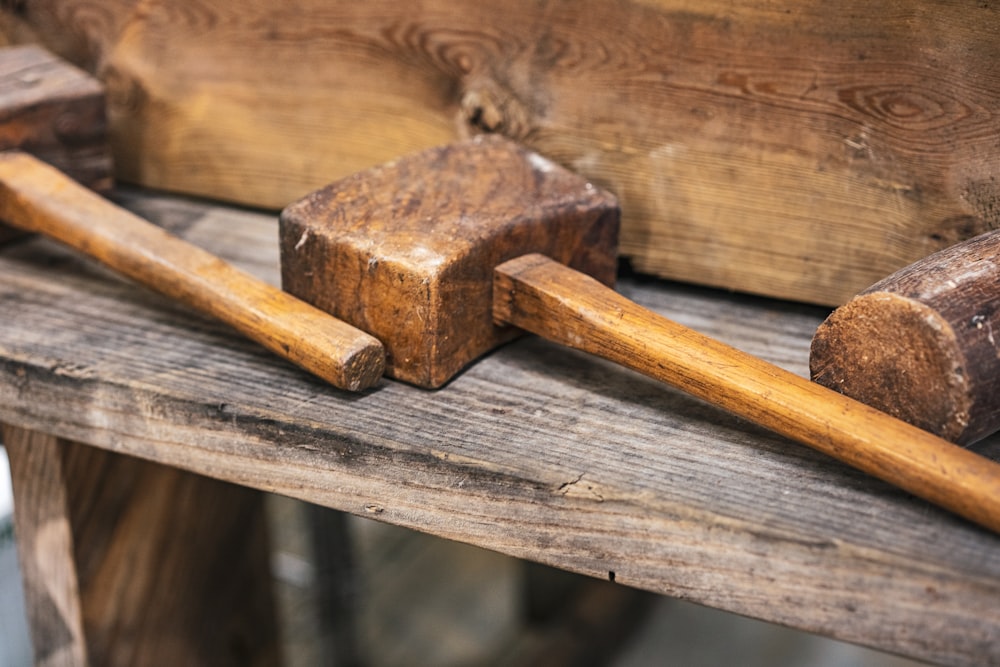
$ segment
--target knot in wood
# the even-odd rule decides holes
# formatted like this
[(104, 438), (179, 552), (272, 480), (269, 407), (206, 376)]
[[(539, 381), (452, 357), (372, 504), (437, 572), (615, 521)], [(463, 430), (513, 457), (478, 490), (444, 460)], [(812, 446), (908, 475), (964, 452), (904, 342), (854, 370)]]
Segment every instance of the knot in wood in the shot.
[(531, 134), (531, 114), (525, 106), (511, 90), (494, 80), (484, 78), (475, 81), (468, 85), (460, 103), (459, 121), (460, 133), (467, 137), (482, 134), (490, 134), (497, 133), (515, 139), (522, 140)]

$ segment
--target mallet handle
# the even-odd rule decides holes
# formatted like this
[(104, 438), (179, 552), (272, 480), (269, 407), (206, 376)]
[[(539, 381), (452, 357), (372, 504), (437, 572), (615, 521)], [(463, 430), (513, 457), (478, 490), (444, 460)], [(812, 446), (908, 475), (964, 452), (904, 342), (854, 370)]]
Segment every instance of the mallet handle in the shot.
[(384, 369), (384, 349), (377, 339), (238, 269), (220, 259), (113, 204), (80, 185), (52, 167), (27, 154), (14, 151), (0, 154), (0, 220), (25, 230), (54, 238), (133, 280), (230, 325), (254, 341), (334, 385), (347, 390), (359, 391), (376, 383)]
[(494, 318), (562, 344), (600, 356), (667, 383), (711, 403), (818, 450), (1000, 533), (1000, 468), (998, 464), (840, 394), (710, 338), (660, 316), (628, 300), (593, 279), (539, 255), (526, 255), (500, 265), (494, 272)]

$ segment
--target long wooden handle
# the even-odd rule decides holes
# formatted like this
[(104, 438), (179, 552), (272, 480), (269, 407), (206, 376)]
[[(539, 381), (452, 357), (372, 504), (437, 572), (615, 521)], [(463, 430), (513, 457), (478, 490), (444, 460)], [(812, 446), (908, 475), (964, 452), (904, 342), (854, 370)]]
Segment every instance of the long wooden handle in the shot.
[(822, 386), (707, 337), (638, 306), (593, 279), (539, 255), (527, 255), (498, 266), (494, 275), (494, 317), (498, 323), (508, 323), (560, 343), (598, 355), (660, 380), (818, 450), (1000, 533), (1000, 465)]
[(384, 369), (384, 346), (375, 338), (234, 267), (207, 252), (180, 239), (91, 192), (57, 170), (25, 153), (10, 152), (0, 154), (0, 220), (25, 230), (54, 238), (140, 283), (226, 323), (263, 346), (338, 387), (356, 392), (376, 384)]

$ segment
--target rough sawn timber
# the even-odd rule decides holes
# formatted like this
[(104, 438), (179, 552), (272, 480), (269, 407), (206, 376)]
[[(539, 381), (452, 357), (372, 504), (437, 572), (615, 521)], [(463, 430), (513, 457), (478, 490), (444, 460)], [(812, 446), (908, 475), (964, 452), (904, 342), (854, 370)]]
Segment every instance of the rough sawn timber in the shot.
[(278, 208), (333, 180), (409, 152), (478, 132), (503, 132), (616, 193), (623, 208), (622, 252), (641, 270), (680, 280), (817, 303), (836, 305), (894, 270), (946, 245), (1000, 225), (1000, 9), (987, 3), (921, 0), (875, 4), (854, 0), (845, 3), (694, 0), (609, 0), (487, 3), (459, 0), (413, 3), (306, 0), (300, 2), (28, 0), (14, 3), (3, 17), (8, 40), (37, 39), (95, 72), (108, 84), (115, 153), (123, 178), (150, 185)]
[[(38, 238), (0, 251), (0, 421), (446, 537), (621, 583), (935, 662), (974, 665), (1000, 663), (1000, 538), (871, 478), (638, 375), (533, 338), (519, 340), (479, 361), (439, 392), (421, 390), (391, 381), (361, 397), (338, 392), (210, 322), (98, 270)], [(633, 299), (674, 319), (805, 376), (810, 336), (826, 311), (667, 285), (626, 280), (619, 287)], [(144, 196), (129, 199), (129, 207), (270, 281), (278, 280), (276, 222), (272, 216)], [(978, 442), (977, 452), (1000, 458), (1000, 438)]]

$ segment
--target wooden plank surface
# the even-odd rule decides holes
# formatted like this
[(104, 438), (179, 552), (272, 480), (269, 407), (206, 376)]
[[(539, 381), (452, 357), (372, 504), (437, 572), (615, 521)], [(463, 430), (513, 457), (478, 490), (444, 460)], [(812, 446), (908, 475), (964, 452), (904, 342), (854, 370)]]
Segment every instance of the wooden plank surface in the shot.
[(485, 3), (468, 0), (338, 2), (70, 0), (33, 0), (11, 3), (0, 20), (10, 40), (37, 39), (98, 74), (109, 87), (112, 134), (122, 178), (157, 186), (278, 208), (341, 176), (422, 148), (478, 132), (498, 132), (513, 137), (613, 191), (623, 202), (623, 252), (645, 271), (683, 280), (816, 303), (840, 303), (890, 272), (956, 239), (1000, 225), (1000, 155), (995, 138), (1000, 130), (1000, 9), (989, 3), (925, 0), (894, 4), (701, 0), (609, 0)]
[[(32, 239), (0, 252), (0, 420), (228, 480), (625, 584), (928, 660), (969, 665), (1000, 660), (1000, 538), (870, 478), (637, 375), (531, 337), (494, 352), (439, 391), (425, 391), (390, 381), (368, 394), (352, 397), (324, 385), (215, 324), (109, 275), (42, 240)], [(827, 311), (660, 283), (626, 280), (619, 288), (644, 305), (805, 376), (810, 335)], [(128, 205), (268, 280), (277, 281), (276, 222), (272, 216), (147, 195), (132, 195)], [(1000, 439), (994, 437), (975, 446), (982, 453), (1000, 459)]]

